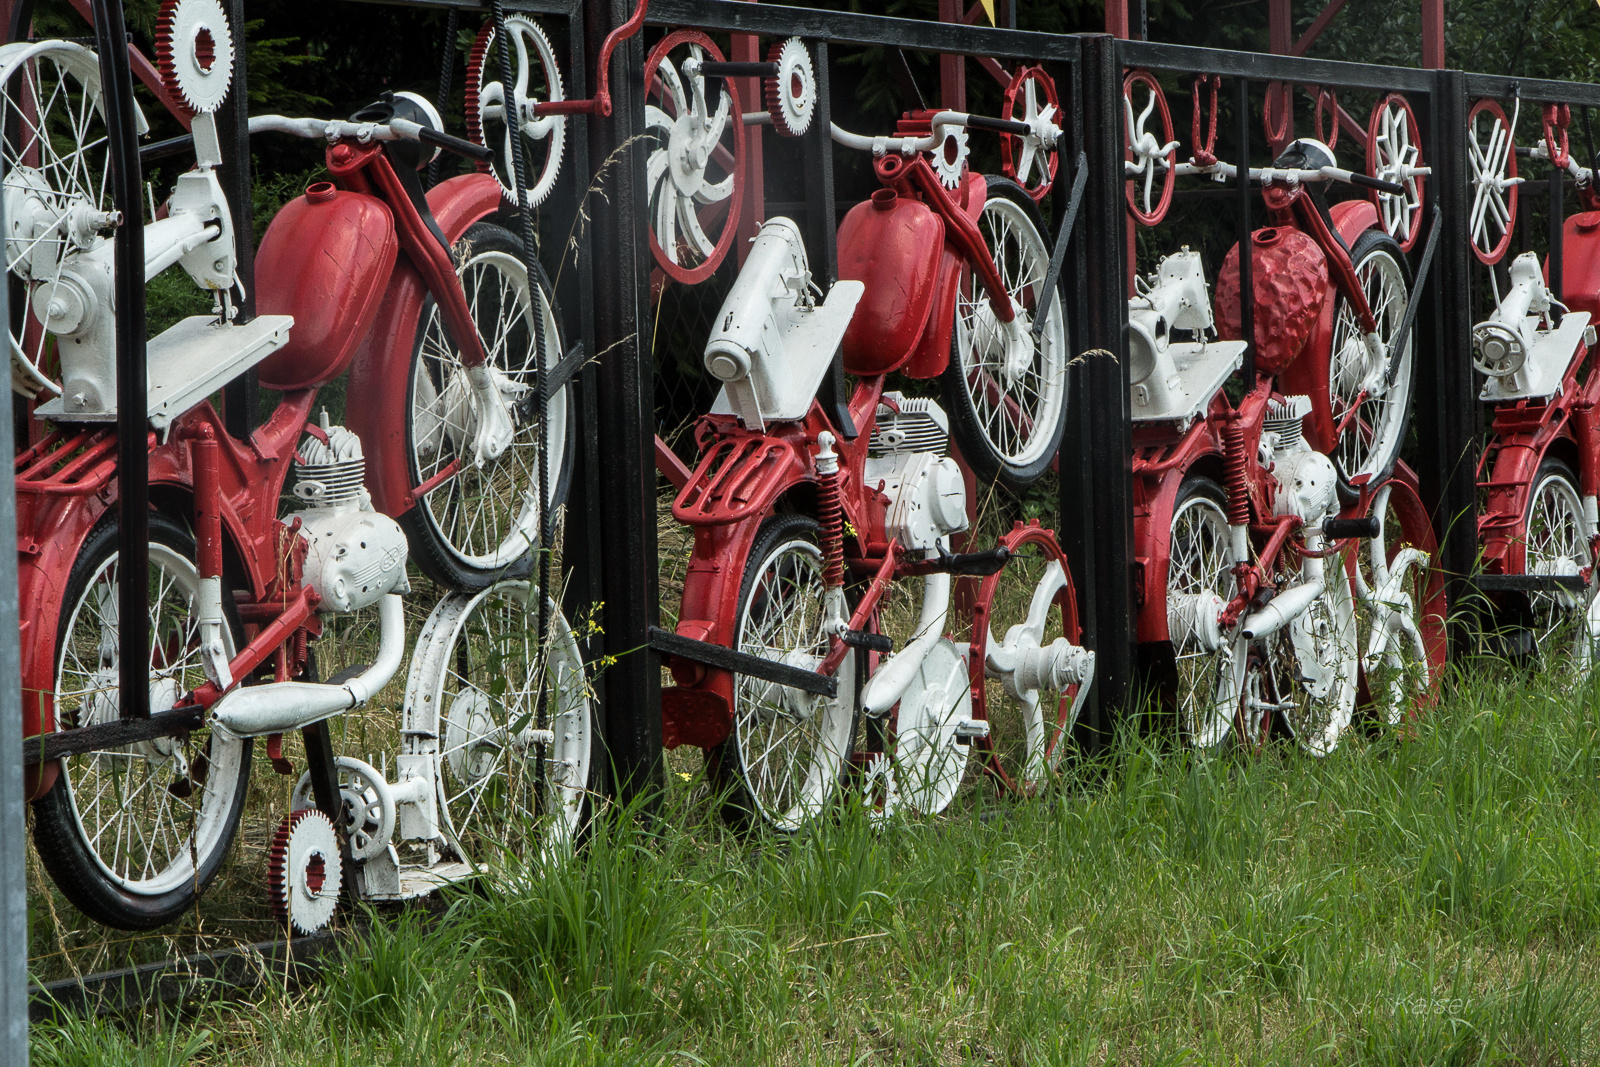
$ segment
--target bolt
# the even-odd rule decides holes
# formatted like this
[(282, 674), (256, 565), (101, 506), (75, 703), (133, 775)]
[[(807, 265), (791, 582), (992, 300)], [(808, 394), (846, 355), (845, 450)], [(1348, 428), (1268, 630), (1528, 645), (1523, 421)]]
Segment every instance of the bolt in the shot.
[(214, 263), (213, 266), (214, 271), (218, 273), (227, 273), (227, 260), (218, 258)]

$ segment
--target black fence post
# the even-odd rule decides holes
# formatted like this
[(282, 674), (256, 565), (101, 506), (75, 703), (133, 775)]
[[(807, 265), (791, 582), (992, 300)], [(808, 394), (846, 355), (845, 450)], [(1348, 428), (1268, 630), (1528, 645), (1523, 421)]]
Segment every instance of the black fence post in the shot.
[(148, 611), (148, 499), (146, 319), (144, 297), (143, 203), (130, 67), (121, 5), (113, 0), (102, 0), (92, 7), (102, 74), (114, 205), (127, 222), (117, 229), (114, 251), (116, 315), (115, 361), (117, 370), (119, 550), (119, 697), (122, 717), (148, 719), (150, 639)]
[[(659, 620), (658, 560), (655, 519), (655, 474), (652, 461), (654, 379), (647, 338), (649, 247), (643, 224), (646, 145), (642, 142), (643, 44), (637, 35), (618, 48), (613, 57), (610, 90), (615, 110), (610, 118), (594, 120), (590, 131), (589, 170), (607, 193), (593, 211), (593, 305), (597, 371), (597, 423), (583, 431), (598, 436), (600, 539), (604, 559), (602, 620), (605, 652), (616, 661), (606, 670), (604, 712), (606, 750), (615, 779), (613, 794), (623, 801), (660, 787), (662, 769), (660, 678), (657, 656), (648, 647), (648, 629)], [(588, 66), (598, 84), (598, 51), (606, 35), (630, 16), (633, 5), (625, 0), (595, 1), (584, 6)]]
[[(219, 139), (225, 150), (220, 176), (234, 228), (237, 276), (242, 290), (235, 321), (241, 325), (252, 321), (256, 314), (256, 291), (254, 271), (253, 206), (251, 187), (251, 156), (248, 126), (248, 83), (245, 47), (235, 48), (231, 89), (216, 117)], [(224, 391), (224, 420), (228, 433), (239, 438), (247, 437), (255, 428), (259, 403), (258, 375), (254, 367), (227, 384)], [(246, 17), (244, 0), (228, 0), (228, 19), (238, 40), (243, 40)]]
[[(1467, 103), (1465, 77), (1459, 70), (1436, 73), (1429, 109), (1432, 176), (1429, 184), (1440, 211), (1435, 224), (1443, 227), (1425, 292), (1413, 296), (1426, 302), (1418, 321), (1422, 327), (1413, 407), (1418, 439), (1418, 472), (1423, 500), (1432, 515), (1441, 541), (1440, 564), (1448, 580), (1447, 592), (1452, 609), (1467, 604), (1468, 580), (1477, 560), (1476, 463), (1480, 414), (1471, 362), (1470, 239), (1468, 224), (1471, 205), (1467, 159)], [(1448, 644), (1457, 655), (1471, 638), (1468, 613), (1453, 610)]]
[[(1116, 40), (1107, 34), (1083, 36), (1080, 78), (1085, 150), (1089, 169), (1083, 207), (1083, 249), (1088, 269), (1081, 278), (1085, 301), (1082, 343), (1090, 354), (1079, 369), (1081, 427), (1088, 433), (1088, 450), (1062, 464), (1062, 522), (1087, 511), (1094, 547), (1092, 593), (1085, 638), (1097, 657), (1097, 705), (1090, 708), (1083, 740), (1092, 749), (1105, 742), (1114, 717), (1133, 698), (1134, 656), (1132, 441), (1126, 349), (1127, 299), (1124, 282), (1127, 215), (1124, 205), (1122, 71)], [(1087, 463), (1089, 471), (1073, 473), (1073, 466)]]

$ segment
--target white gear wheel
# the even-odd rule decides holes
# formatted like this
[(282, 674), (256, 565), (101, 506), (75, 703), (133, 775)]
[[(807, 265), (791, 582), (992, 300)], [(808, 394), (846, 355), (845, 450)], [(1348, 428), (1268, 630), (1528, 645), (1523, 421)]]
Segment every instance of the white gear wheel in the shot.
[[(368, 763), (350, 757), (338, 756), (335, 761), (342, 804), (342, 820), (352, 859), (358, 861), (371, 859), (384, 851), (393, 836), (396, 818), (396, 805), (390, 785), (382, 774)], [(312, 808), (315, 804), (310, 771), (301, 774), (292, 794), (291, 811)]]
[[(504, 21), (505, 32), (515, 50), (513, 65), (512, 109), (516, 122), (506, 121), (506, 90), (499, 78), (499, 58), (491, 60), (488, 54), (499, 36), (491, 31), (480, 54), (474, 56), (480, 66), (476, 72), (469, 71), (469, 90), (474, 90), (477, 113), (471, 117), (482, 132), (482, 144), (490, 145), (489, 120), (499, 121), (504, 128), (499, 157), (490, 169), (502, 187), (505, 199), (515, 203), (512, 145), (512, 129), (519, 129), (529, 142), (548, 142), (542, 167), (529, 166), (531, 184), (524, 190), (528, 208), (539, 206), (550, 195), (562, 166), (566, 116), (532, 116), (533, 104), (565, 99), (561, 72), (550, 41), (538, 24), (523, 16), (509, 16)], [(548, 100), (540, 101), (528, 96), (532, 60), (540, 64), (548, 91)]]
[(302, 934), (312, 934), (328, 925), (336, 909), (342, 884), (342, 873), (338, 839), (332, 821), (317, 809), (304, 809), (294, 812), (284, 820), (275, 838), (269, 863), (269, 883), (275, 912)]
[(932, 149), (931, 158), (932, 166), (945, 188), (952, 190), (959, 189), (969, 153), (968, 136), (965, 128), (956, 126), (944, 126), (942, 140)]
[(226, 15), (218, 0), (178, 0), (165, 13), (162, 29), (165, 41), (158, 45), (158, 51), (169, 52), (168, 67), (163, 73), (188, 106), (197, 113), (206, 114), (214, 113), (226, 98), (230, 87), (234, 53), (231, 31)]
[(792, 37), (782, 43), (776, 58), (777, 68), (769, 110), (774, 121), (774, 128), (781, 136), (800, 137), (809, 129), (815, 110), (817, 95), (817, 83), (810, 53), (800, 38)]

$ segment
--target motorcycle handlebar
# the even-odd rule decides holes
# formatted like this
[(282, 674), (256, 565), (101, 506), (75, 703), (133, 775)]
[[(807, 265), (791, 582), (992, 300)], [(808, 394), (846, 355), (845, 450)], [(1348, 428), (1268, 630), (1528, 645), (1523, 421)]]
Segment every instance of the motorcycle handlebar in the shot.
[(870, 136), (855, 134), (830, 122), (830, 133), (833, 140), (846, 147), (876, 153), (894, 151), (907, 155), (933, 150), (943, 138), (942, 128), (947, 127), (964, 127), (1025, 136), (1036, 132), (1028, 123), (1012, 120), (1004, 120), (945, 110), (933, 115), (930, 123), (931, 131), (930, 136)]

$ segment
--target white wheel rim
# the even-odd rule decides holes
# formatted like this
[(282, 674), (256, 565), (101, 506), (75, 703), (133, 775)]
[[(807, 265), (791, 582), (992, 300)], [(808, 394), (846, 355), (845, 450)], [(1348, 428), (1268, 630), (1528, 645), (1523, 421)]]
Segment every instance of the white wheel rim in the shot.
[[(1336, 426), (1347, 418), (1352, 407), (1359, 408), (1335, 446), (1334, 458), (1348, 480), (1364, 474), (1375, 478), (1394, 460), (1399, 451), (1401, 430), (1410, 396), (1414, 339), (1408, 336), (1392, 385), (1383, 386), (1379, 395), (1362, 395), (1372, 379), (1367, 372), (1370, 362), (1362, 329), (1350, 301), (1340, 298), (1332, 338), (1329, 372), (1329, 390), (1333, 421)], [(1366, 255), (1356, 267), (1356, 275), (1377, 322), (1377, 333), (1386, 351), (1398, 331), (1406, 309), (1407, 290), (1400, 266), (1387, 252), (1379, 251)]]
[[(213, 730), (205, 754), (209, 766), (202, 783), (185, 773), (201, 750), (186, 738), (142, 743), (82, 754), (64, 761), (63, 783), (89, 854), (108, 880), (130, 894), (153, 897), (194, 883), (195, 860), (209, 857), (229, 830), (229, 815), (240, 773), (243, 742)], [(117, 619), (119, 559), (114, 553), (103, 562), (68, 618), (56, 676), (57, 721), (76, 715), (79, 727), (111, 721), (118, 715)], [(198, 623), (192, 612), (200, 580), (193, 564), (168, 547), (154, 541), (148, 546), (151, 572), (152, 710), (165, 710), (177, 698), (206, 682), (199, 651)], [(189, 781), (190, 797), (177, 798), (169, 788), (179, 779)], [(231, 656), (233, 636), (223, 627), (224, 642)]]
[[(1061, 298), (1055, 299), (1031, 359), (1020, 375), (1007, 370), (1005, 332), (990, 307), (986, 290), (975, 274), (957, 295), (955, 329), (964, 389), (985, 441), (1006, 464), (1024, 468), (1043, 457), (1052, 444), (1053, 430), (1060, 419), (1066, 395), (1067, 347)], [(987, 201), (978, 220), (1004, 287), (1026, 331), (1031, 331), (1031, 309), (1037, 306), (1049, 265), (1049, 251), (1024, 210), (1010, 199), (995, 197)]]
[[(51, 303), (61, 286), (64, 260), (73, 251), (87, 251), (109, 239), (103, 236), (73, 238), (72, 217), (87, 209), (108, 213), (112, 208), (109, 180), (109, 147), (95, 53), (65, 41), (0, 47), (0, 130), (18, 129), (16, 143), (7, 136), (4, 151), (7, 232), (6, 269), (24, 281), (35, 305)], [(51, 338), (32, 313), (24, 321), (35, 323), (33, 343), (26, 346), (24, 334), (10, 334), (15, 379), (29, 396), (41, 389), (59, 391), (41, 369)], [(28, 101), (36, 102), (33, 119), (28, 118)], [(28, 195), (48, 188), (49, 196)], [(24, 224), (30, 232), (18, 234)]]
[[(1582, 517), (1582, 503), (1574, 485), (1560, 473), (1552, 473), (1539, 480), (1530, 498), (1526, 535), (1525, 572), (1530, 575), (1575, 575), (1592, 563)], [(1569, 594), (1542, 591), (1531, 593), (1529, 599), (1535, 621), (1535, 650), (1542, 655), (1552, 650), (1551, 640), (1571, 628), (1569, 649), (1579, 672), (1587, 674), (1592, 658), (1591, 640), (1586, 625), (1587, 596), (1580, 598)]]
[[(539, 509), (537, 500), (538, 424), (532, 405), (533, 368), (529, 286), (522, 262), (503, 252), (485, 252), (472, 256), (459, 270), (470, 309), (489, 299), (496, 310), (490, 324), (475, 316), (487, 360), (512, 411), (516, 430), (511, 444), (498, 459), (477, 470), (471, 459), (473, 417), (465, 369), (458, 348), (448, 339), (437, 304), (430, 305), (412, 380), (412, 460), (419, 485), (459, 462), (459, 470), (421, 498), (431, 523), (456, 559), (472, 569), (495, 570), (514, 563), (539, 542)], [(568, 389), (551, 393), (547, 410), (549, 451), (546, 472), (548, 492), (556, 494), (568, 437)], [(560, 361), (561, 343), (553, 309), (542, 291), (546, 369)], [(524, 416), (516, 413), (524, 406), (531, 408)]]
[[(574, 633), (553, 601), (545, 600), (549, 613), (548, 661), (540, 671), (532, 588), (528, 582), (506, 580), (476, 594), (451, 594), (435, 609), (419, 639), (405, 697), (408, 730), (436, 737), (433, 762), (441, 828), (461, 859), (478, 864), (499, 859), (502, 852), (524, 857), (540, 851), (555, 854), (572, 844), (580, 827), (592, 759), (592, 713), (589, 687)], [(545, 753), (549, 774), (537, 765), (537, 747), (527, 733), (535, 728), (540, 686), (546, 689), (547, 726), (555, 740)]]
[[(1214, 594), (1227, 601), (1232, 589), (1228, 522), (1220, 507), (1211, 499), (1196, 494), (1183, 502), (1173, 516), (1167, 584), (1169, 634), (1185, 634), (1180, 614)], [(1230, 735), (1240, 699), (1233, 643), (1224, 642), (1220, 648), (1211, 651), (1194, 637), (1173, 639), (1177, 678), (1177, 702), (1180, 727), (1191, 744), (1202, 750), (1214, 749)]]
[(1267, 670), (1271, 674), (1284, 721), (1302, 749), (1319, 758), (1334, 751), (1352, 720), (1356, 695), (1358, 658), (1355, 616), (1348, 577), (1342, 558), (1334, 557), (1324, 562), (1325, 592), (1307, 610), (1267, 640)]
[[(819, 812), (835, 791), (841, 764), (850, 742), (850, 712), (842, 703), (742, 675), (736, 675), (734, 706), (737, 755), (750, 798), (762, 819), (777, 830), (795, 830)], [(737, 635), (739, 651), (790, 664), (814, 666), (826, 655), (829, 643), (823, 631), (822, 555), (815, 545), (803, 539), (791, 539), (780, 544), (766, 556), (740, 610)], [(848, 655), (836, 676), (855, 669)]]

